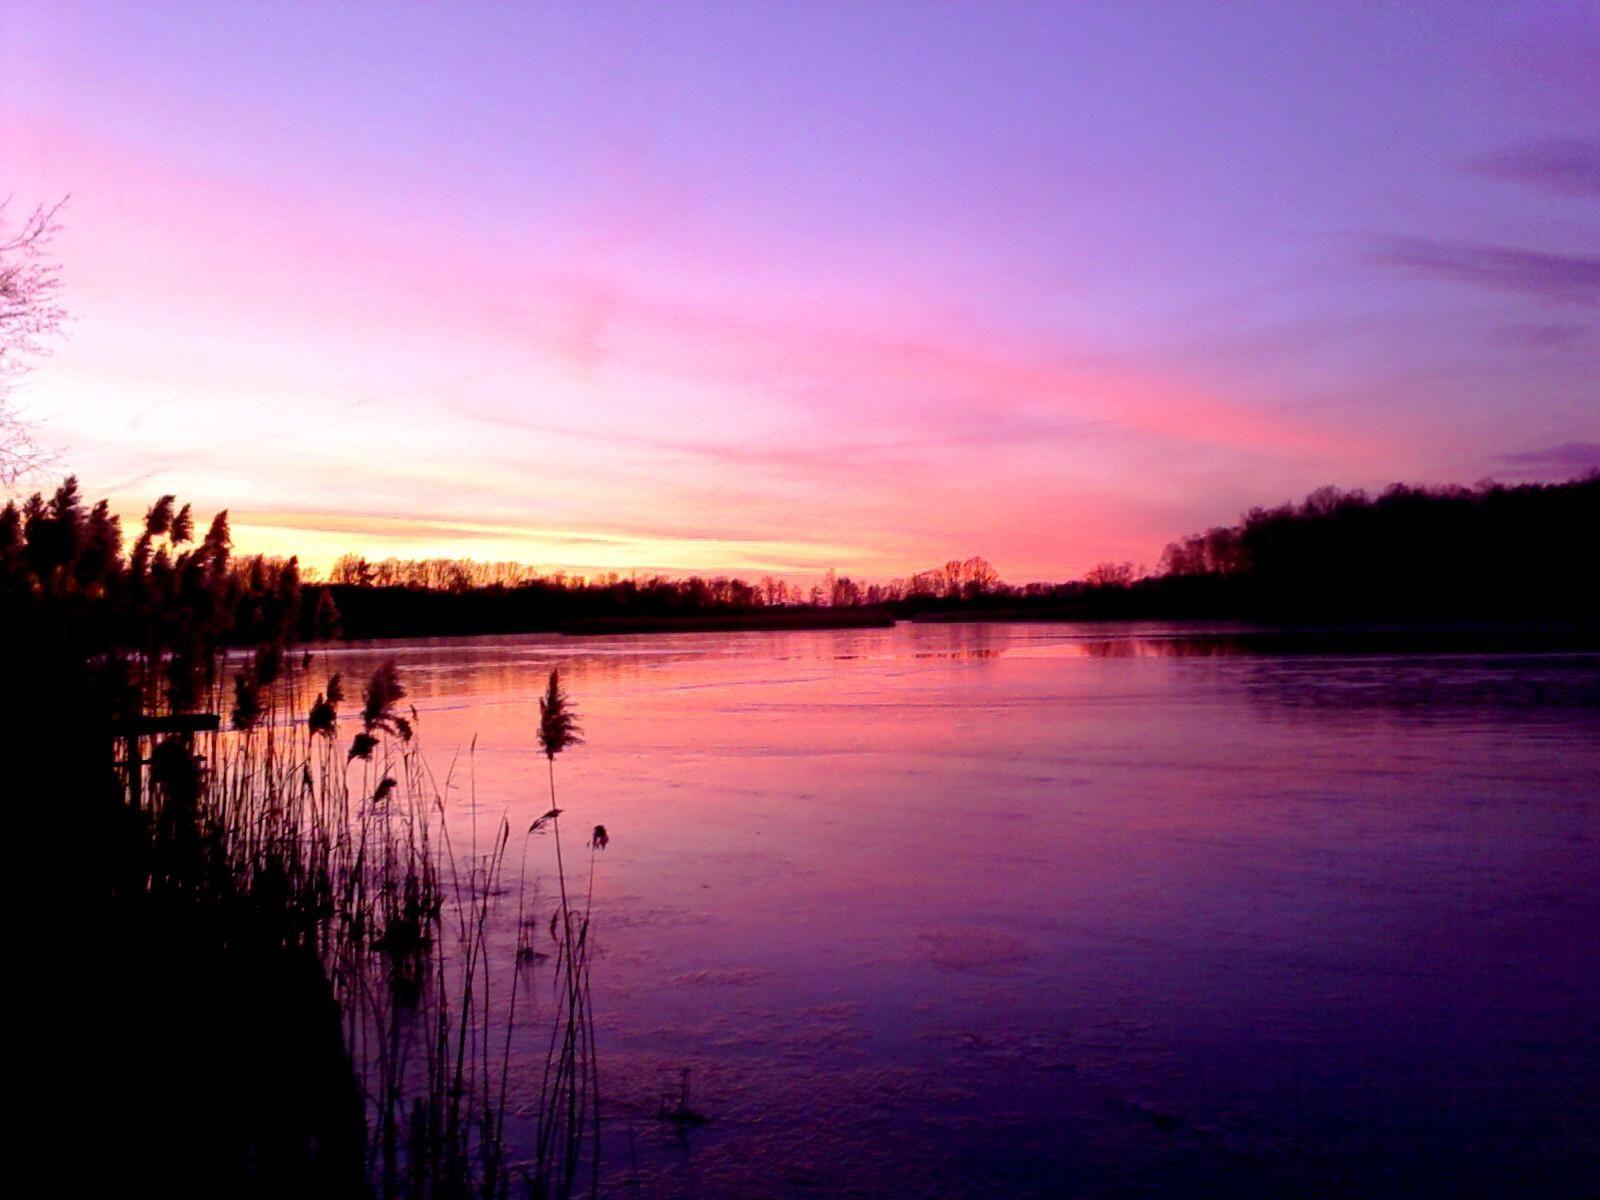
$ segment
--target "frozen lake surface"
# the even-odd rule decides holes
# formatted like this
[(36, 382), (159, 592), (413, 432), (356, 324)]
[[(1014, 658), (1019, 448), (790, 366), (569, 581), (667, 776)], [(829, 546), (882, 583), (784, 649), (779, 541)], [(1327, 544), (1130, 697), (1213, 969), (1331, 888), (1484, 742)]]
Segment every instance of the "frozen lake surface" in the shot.
[[(620, 1197), (979, 1196), (1595, 1196), (1600, 1183), (1600, 658), (1594, 655), (1270, 656), (1159, 626), (905, 625), (879, 630), (394, 642), (318, 653), (318, 664), (355, 678), (393, 656), (422, 716), (422, 746), (441, 778), (455, 759), (449, 812), (459, 848), (507, 816), (517, 836), (548, 804), (533, 741), (537, 694), (559, 664), (589, 740), (557, 762), (568, 839), (604, 822), (613, 842), (597, 862), (595, 996), (605, 1100), (606, 1194)], [(681, 1130), (656, 1116), (685, 1080), (704, 1126)], [(538, 1092), (532, 1049), (514, 1067), (513, 1106)], [(498, 942), (510, 961), (514, 903)]]

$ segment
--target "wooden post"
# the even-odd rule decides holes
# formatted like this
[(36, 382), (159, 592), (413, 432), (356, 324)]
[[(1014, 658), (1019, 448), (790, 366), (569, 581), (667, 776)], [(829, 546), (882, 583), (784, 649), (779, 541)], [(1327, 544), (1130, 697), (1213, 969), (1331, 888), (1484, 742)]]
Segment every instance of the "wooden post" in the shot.
[(140, 809), (142, 805), (142, 760), (140, 735), (131, 724), (125, 733), (124, 743), (124, 755), (127, 773), (129, 803), (133, 809)]
[(142, 806), (143, 790), (142, 770), (145, 760), (141, 752), (142, 738), (168, 734), (190, 734), (216, 731), (220, 726), (220, 715), (213, 713), (177, 714), (164, 717), (143, 717), (113, 722), (111, 731), (114, 739), (119, 739), (123, 742), (130, 805), (136, 808)]

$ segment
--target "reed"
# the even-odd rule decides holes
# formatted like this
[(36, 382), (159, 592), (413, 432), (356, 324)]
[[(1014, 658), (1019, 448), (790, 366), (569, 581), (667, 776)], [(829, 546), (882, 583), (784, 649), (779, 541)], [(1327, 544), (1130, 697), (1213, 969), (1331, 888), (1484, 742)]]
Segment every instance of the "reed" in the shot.
[[(538, 960), (497, 962), (492, 939), (504, 894), (519, 896), (519, 939), (526, 915), (529, 831), (515, 881), (508, 880), (509, 822), (502, 816), (485, 846), (452, 846), (447, 818), (455, 766), (439, 781), (422, 755), (421, 721), (392, 662), (374, 671), (354, 704), (340, 675), (317, 674), (314, 655), (290, 653), (304, 627), (333, 628), (327, 604), (307, 620), (295, 561), (233, 560), (225, 513), (196, 545), (192, 511), (166, 496), (150, 508), (128, 552), (105, 503), (86, 510), (71, 479), (48, 500), (37, 496), (0, 514), (0, 610), (40, 671), (82, 707), (86, 756), (116, 728), (122, 798), (107, 813), (113, 844), (112, 899), (119, 930), (171, 947), (158, 956), (133, 945), (125, 958), (163, 1016), (163, 1035), (197, 1044), (157, 1052), (200, 1064), (259, 1038), (252, 1024), (299, 1025), (296, 1013), (252, 1007), (215, 1047), (204, 1039), (226, 1024), (216, 1013), (198, 1013), (187, 1031), (175, 1016), (189, 998), (149, 963), (182, 964), (194, 944), (262, 980), (302, 966), (320, 983), (282, 993), (288, 1005), (329, 1005), (339, 1032), (317, 1073), (354, 1096), (353, 1168), (336, 1190), (384, 1197), (569, 1196), (586, 1160), (598, 1187), (599, 1093), (589, 981), (589, 934), (596, 836), (582, 908), (571, 902), (554, 798), (554, 758), (581, 739), (565, 693), (552, 675), (538, 731), (551, 785), (550, 821), (560, 904), (550, 923), (555, 945), (548, 1030), (534, 1028), (517, 1003)], [(507, 1114), (514, 1045), (549, 1043), (533, 1111)], [(148, 719), (205, 711), (228, 714), (228, 729), (147, 736)], [(327, 1156), (341, 1119), (337, 1097), (306, 1124), (305, 1154)], [(257, 1177), (260, 1146), (230, 1157), (214, 1149), (220, 1191)], [(508, 1146), (508, 1114), (532, 1125), (531, 1158), (515, 1162)], [(510, 973), (509, 1003), (496, 994), (503, 973)]]
[(597, 1190), (600, 1166), (600, 1104), (589, 954), (595, 856), (609, 841), (603, 826), (597, 826), (590, 840), (588, 881), (581, 910), (575, 908), (570, 897), (560, 832), (561, 811), (556, 794), (555, 761), (558, 755), (584, 741), (577, 717), (557, 670), (552, 670), (539, 705), (538, 743), (546, 758), (550, 808), (529, 827), (530, 837), (548, 827), (555, 849), (559, 905), (551, 917), (550, 934), (557, 947), (554, 977), (560, 992), (545, 1058), (541, 1094), (557, 1101), (542, 1107), (538, 1120), (536, 1170), (532, 1181), (534, 1197), (571, 1195), (587, 1135), (592, 1149), (591, 1186)]
[[(231, 894), (256, 911), (283, 944), (314, 952), (338, 1004), (346, 1047), (363, 1095), (366, 1135), (364, 1176), (374, 1197), (501, 1197), (522, 1186), (534, 1197), (570, 1196), (587, 1165), (591, 1192), (598, 1187), (600, 1106), (589, 954), (595, 856), (608, 840), (600, 827), (589, 841), (589, 872), (581, 896), (571, 893), (555, 798), (554, 756), (580, 741), (575, 721), (542, 742), (552, 805), (525, 834), (522, 862), (508, 866), (509, 822), (501, 818), (486, 845), (459, 856), (450, 842), (445, 801), (452, 780), (436, 781), (422, 756), (419, 717), (398, 715), (404, 688), (391, 663), (369, 679), (345, 750), (333, 701), (343, 689), (336, 677), (315, 688), (301, 667), (287, 667), (258, 698), (259, 712), (233, 731), (208, 735), (201, 755), (175, 741), (162, 743), (162, 768), (147, 801), (169, 840), (190, 829)], [(490, 947), (500, 899), (515, 883), (519, 932), (526, 925), (527, 846), (548, 830), (554, 851), (558, 904), (547, 926), (555, 945), (550, 980), (553, 995), (530, 1160), (514, 1164), (507, 1143), (509, 1079), (527, 1018), (519, 1007), (532, 957), (497, 965)], [(554, 680), (554, 704), (540, 731), (555, 730), (571, 706)], [(491, 994), (502, 967), (509, 970), (509, 1000), (497, 1008)], [(173, 781), (193, 779), (182, 794)]]

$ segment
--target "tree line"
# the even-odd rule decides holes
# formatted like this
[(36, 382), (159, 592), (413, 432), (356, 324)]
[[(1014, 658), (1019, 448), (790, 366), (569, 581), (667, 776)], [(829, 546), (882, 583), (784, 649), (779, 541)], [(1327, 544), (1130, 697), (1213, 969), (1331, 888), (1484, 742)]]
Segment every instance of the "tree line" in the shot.
[(812, 609), (872, 610), (888, 617), (923, 619), (1217, 618), (1336, 621), (1554, 617), (1591, 620), (1598, 613), (1591, 542), (1600, 523), (1600, 472), (1564, 483), (1432, 488), (1396, 485), (1376, 495), (1322, 487), (1297, 504), (1251, 509), (1238, 520), (1168, 544), (1155, 573), (1124, 563), (1101, 563), (1073, 582), (1010, 584), (981, 556), (959, 559), (889, 582), (860, 581), (834, 571), (807, 587), (780, 578), (544, 573), (519, 562), (341, 557), (322, 582), (301, 571), (297, 560), (232, 556), (225, 512), (197, 539), (191, 510), (168, 495), (152, 506), (130, 544), (105, 500), (88, 507), (70, 478), (50, 497), (38, 494), (0, 510), (0, 608), (15, 628), (44, 621), (89, 644), (138, 645), (178, 692), (211, 680), (190, 679), (226, 644), (270, 645), (334, 636), (368, 637), (551, 630), (583, 621), (672, 619), (739, 614), (797, 617)]
[(1394, 485), (1376, 495), (1324, 486), (1300, 503), (1248, 510), (1235, 525), (1216, 527), (1169, 544), (1163, 556), (1161, 574), (1145, 586), (1157, 599), (1228, 609), (1241, 614), (1317, 619), (1559, 617), (1591, 619), (1598, 614), (1594, 543), (1600, 524), (1600, 471), (1564, 483), (1430, 487)]
[(625, 587), (661, 595), (676, 593), (684, 609), (736, 609), (798, 605), (845, 607), (882, 605), (910, 599), (969, 599), (1010, 591), (989, 561), (976, 556), (885, 582), (861, 582), (830, 569), (818, 583), (807, 586), (768, 574), (754, 581), (729, 576), (673, 578), (659, 573), (645, 576), (606, 571), (590, 576), (562, 571), (544, 572), (525, 563), (454, 558), (407, 559), (392, 557), (374, 561), (350, 552), (337, 559), (328, 572), (327, 583), (341, 587), (421, 589), (461, 593), (477, 589), (542, 587), (559, 590), (592, 591)]

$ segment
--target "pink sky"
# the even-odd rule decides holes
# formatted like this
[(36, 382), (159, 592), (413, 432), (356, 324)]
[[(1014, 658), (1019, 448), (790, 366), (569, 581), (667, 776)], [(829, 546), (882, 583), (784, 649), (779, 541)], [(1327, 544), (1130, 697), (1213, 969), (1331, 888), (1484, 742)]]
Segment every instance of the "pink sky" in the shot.
[(513, 559), (563, 568), (891, 576), (981, 552), (1010, 580), (1072, 577), (1101, 559), (1155, 563), (1165, 540), (1321, 486), (1552, 476), (1600, 448), (1598, 377), (1600, 133), (1590, 67), (1600, 67), (1600, 26), (1591, 7), (1464, 6), (1452, 18), (1361, 9), (1332, 24), (1314, 5), (1262, 19), (1116, 6), (695, 6), (668, 23), (654, 6), (405, 8), (84, 6), (17, 2), (0, 15), (0, 188), (16, 209), (71, 193), (57, 244), (73, 326), (23, 395), (88, 491), (136, 512), (162, 491), (234, 514), (238, 545), (324, 564), (341, 552)]

